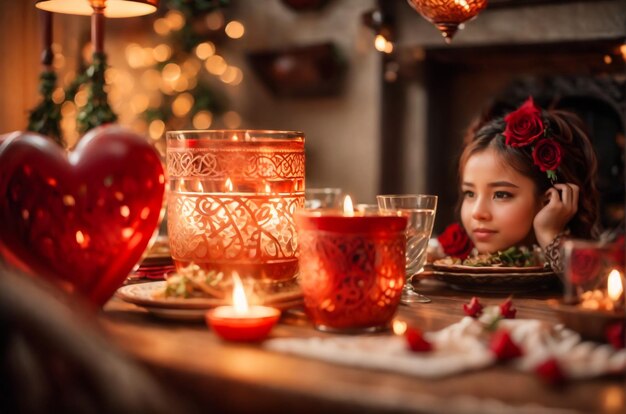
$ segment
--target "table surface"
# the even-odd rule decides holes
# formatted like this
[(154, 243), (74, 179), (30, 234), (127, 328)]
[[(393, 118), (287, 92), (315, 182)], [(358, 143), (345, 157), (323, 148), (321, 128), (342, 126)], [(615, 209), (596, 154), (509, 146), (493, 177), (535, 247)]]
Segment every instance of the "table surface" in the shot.
[[(157, 319), (141, 308), (114, 298), (107, 303), (101, 316), (104, 328), (110, 338), (133, 357), (146, 365), (178, 393), (200, 406), (228, 412), (266, 412), (273, 410), (307, 412), (395, 412), (566, 413), (581, 412), (626, 413), (626, 393), (624, 377), (612, 377), (573, 382), (557, 388), (547, 386), (535, 376), (502, 365), (437, 380), (417, 378), (405, 375), (346, 367), (304, 358), (266, 351), (259, 344), (235, 344), (222, 342), (202, 323), (186, 323)], [(430, 296), (433, 303), (399, 307), (398, 317), (426, 331), (438, 330), (463, 318), (462, 304), (467, 303), (474, 294), (452, 291), (442, 286), (420, 286), (420, 290)], [(520, 318), (534, 318), (557, 323), (556, 316), (545, 301), (560, 296), (558, 292), (546, 293), (518, 296), (513, 299)], [(317, 331), (297, 311), (286, 314), (272, 333), (273, 337), (307, 337), (328, 335)], [(503, 296), (480, 294), (481, 301), (486, 305), (502, 303)]]

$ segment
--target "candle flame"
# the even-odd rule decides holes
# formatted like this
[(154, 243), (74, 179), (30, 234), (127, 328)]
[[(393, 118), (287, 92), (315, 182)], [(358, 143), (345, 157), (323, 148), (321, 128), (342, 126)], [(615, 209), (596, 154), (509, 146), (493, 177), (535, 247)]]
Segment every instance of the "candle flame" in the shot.
[(234, 308), (236, 313), (240, 314), (244, 314), (248, 312), (249, 308), (242, 282), (237, 272), (233, 272), (232, 276), (233, 284), (233, 292), (232, 296)]
[(407, 328), (407, 323), (403, 321), (398, 320), (394, 320), (392, 326), (393, 333), (396, 335), (402, 335), (406, 332)]
[(234, 134), (232, 138), (232, 141), (238, 141), (239, 139), (240, 138), (236, 135), (238, 134)]
[(232, 192), (233, 190), (233, 184), (230, 178), (227, 178), (226, 182), (225, 183), (225, 187), (227, 192)]
[(271, 193), (271, 189), (269, 184), (267, 182), (265, 185), (265, 192), (267, 193)]
[(349, 215), (350, 216), (354, 214), (353, 201), (352, 203), (351, 196), (347, 195), (344, 200), (343, 207), (343, 211), (345, 215)]
[(613, 301), (618, 301), (623, 292), (623, 288), (620, 274), (618, 270), (614, 269), (610, 272), (608, 279), (607, 287), (609, 298)]

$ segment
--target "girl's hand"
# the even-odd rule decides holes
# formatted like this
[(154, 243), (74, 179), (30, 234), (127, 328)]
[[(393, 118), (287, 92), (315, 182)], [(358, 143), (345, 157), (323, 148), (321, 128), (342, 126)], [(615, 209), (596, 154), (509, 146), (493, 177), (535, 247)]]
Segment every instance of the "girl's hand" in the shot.
[(545, 248), (560, 232), (564, 230), (567, 224), (574, 216), (578, 210), (579, 188), (577, 185), (570, 183), (564, 184), (555, 184), (554, 187), (546, 191), (547, 204), (538, 212), (534, 219), (533, 226), (537, 240), (541, 247)]

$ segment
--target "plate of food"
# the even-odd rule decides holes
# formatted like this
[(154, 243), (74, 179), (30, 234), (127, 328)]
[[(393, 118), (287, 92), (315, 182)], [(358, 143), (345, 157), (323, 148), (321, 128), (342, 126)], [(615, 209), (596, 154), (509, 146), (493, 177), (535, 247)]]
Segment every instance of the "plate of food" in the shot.
[(558, 282), (558, 277), (550, 268), (544, 264), (544, 260), (539, 251), (533, 251), (522, 248), (513, 247), (505, 251), (488, 254), (475, 255), (464, 260), (448, 257), (435, 261), (432, 265), (432, 274), (435, 279), (445, 282), (454, 289), (477, 292), (516, 293), (534, 291), (554, 287)]
[[(164, 281), (159, 281), (131, 284), (118, 289), (117, 296), (125, 301), (144, 308), (153, 315), (163, 318), (181, 320), (197, 320), (202, 319), (205, 312), (209, 309), (219, 306), (230, 304), (230, 299), (224, 290), (218, 289), (216, 282), (224, 282), (213, 274), (202, 272), (196, 272), (193, 276), (176, 274), (169, 277)], [(286, 283), (279, 289), (260, 291), (251, 291), (249, 297), (251, 304), (258, 304), (275, 307), (282, 310), (302, 304), (302, 291), (297, 283)]]

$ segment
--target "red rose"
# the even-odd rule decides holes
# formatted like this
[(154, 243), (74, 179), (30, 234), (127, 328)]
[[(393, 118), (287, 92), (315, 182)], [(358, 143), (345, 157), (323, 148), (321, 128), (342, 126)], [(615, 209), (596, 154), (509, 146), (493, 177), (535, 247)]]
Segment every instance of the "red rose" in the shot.
[(405, 334), (408, 346), (411, 351), (421, 353), (425, 352), (429, 352), (433, 350), (432, 344), (424, 339), (421, 331), (415, 328), (408, 328)]
[(522, 356), (523, 354), (522, 350), (513, 342), (508, 331), (504, 330), (499, 330), (494, 333), (491, 339), (489, 346), (490, 350), (495, 354), (496, 358), (500, 361), (504, 361), (513, 359)]
[(452, 223), (438, 236), (438, 240), (445, 254), (456, 258), (464, 259), (468, 257), (474, 247), (464, 228), (458, 223)]
[(568, 277), (570, 282), (576, 285), (582, 285), (595, 279), (602, 267), (600, 252), (592, 248), (580, 249), (573, 249), (570, 257), (568, 269)]
[(507, 115), (504, 119), (506, 123), (506, 127), (504, 133), (506, 144), (515, 147), (522, 147), (531, 144), (544, 134), (544, 125), (541, 116), (541, 110), (535, 106), (532, 97), (529, 97), (522, 106)]
[(472, 297), (472, 298), (469, 304), (463, 304), (463, 309), (465, 314), (473, 318), (477, 318), (481, 315), (483, 310), (483, 306), (476, 297)]
[(538, 166), (543, 172), (551, 170), (552, 171), (556, 170), (560, 165), (562, 156), (562, 150), (560, 145), (554, 139), (541, 139), (535, 146), (532, 153), (534, 164)]

